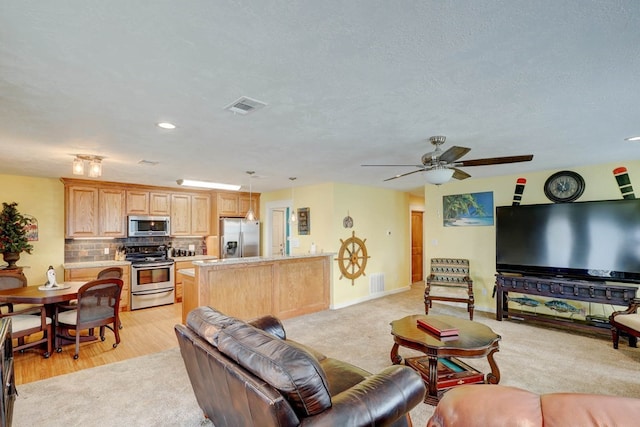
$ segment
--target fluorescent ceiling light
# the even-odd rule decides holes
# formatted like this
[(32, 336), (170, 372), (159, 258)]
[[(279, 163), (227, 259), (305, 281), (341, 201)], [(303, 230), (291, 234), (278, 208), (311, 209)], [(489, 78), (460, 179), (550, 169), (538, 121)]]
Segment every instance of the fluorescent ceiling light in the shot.
[(236, 185), (219, 183), (203, 181), (191, 180), (184, 179), (180, 179), (176, 181), (178, 185), (193, 187), (216, 189), (238, 191), (241, 187), (240, 185)]
[(634, 136), (636, 137), (631, 137), (625, 138), (625, 140), (630, 141), (640, 141), (640, 136)]
[(173, 124), (168, 122), (160, 122), (162, 123), (158, 123), (157, 126), (164, 129), (174, 129), (177, 127)]

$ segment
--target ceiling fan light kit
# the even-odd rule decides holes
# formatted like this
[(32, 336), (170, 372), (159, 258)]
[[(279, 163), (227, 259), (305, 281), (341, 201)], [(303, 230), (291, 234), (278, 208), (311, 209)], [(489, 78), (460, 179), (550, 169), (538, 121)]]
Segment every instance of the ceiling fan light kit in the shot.
[(429, 170), (425, 170), (423, 174), (426, 181), (431, 184), (440, 185), (445, 183), (449, 181), (453, 176), (454, 170), (444, 167), (437, 167)]
[(417, 173), (422, 172), (427, 182), (431, 184), (440, 185), (446, 183), (452, 178), (459, 180), (467, 179), (472, 176), (458, 167), (483, 166), (530, 161), (534, 158), (532, 154), (527, 155), (485, 158), (481, 159), (459, 161), (459, 159), (469, 152), (472, 149), (465, 147), (453, 146), (444, 151), (442, 150), (441, 146), (446, 140), (446, 136), (433, 136), (429, 138), (430, 143), (435, 146), (434, 151), (426, 153), (421, 156), (421, 165), (397, 164), (386, 164), (382, 165), (366, 164), (360, 166), (410, 167), (415, 167), (415, 170), (393, 176), (383, 181), (388, 181)]

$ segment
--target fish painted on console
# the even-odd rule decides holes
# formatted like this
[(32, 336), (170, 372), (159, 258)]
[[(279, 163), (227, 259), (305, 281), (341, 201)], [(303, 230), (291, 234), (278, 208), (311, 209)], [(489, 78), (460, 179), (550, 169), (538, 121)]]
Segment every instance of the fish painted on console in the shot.
[(558, 300), (552, 300), (545, 303), (544, 305), (550, 309), (563, 313), (571, 313), (571, 317), (572, 316), (577, 313), (585, 314), (585, 309), (579, 309), (576, 307), (569, 304), (564, 301)]
[(516, 303), (523, 306), (536, 307), (540, 304), (540, 302), (534, 299), (527, 297), (508, 297), (508, 300)]

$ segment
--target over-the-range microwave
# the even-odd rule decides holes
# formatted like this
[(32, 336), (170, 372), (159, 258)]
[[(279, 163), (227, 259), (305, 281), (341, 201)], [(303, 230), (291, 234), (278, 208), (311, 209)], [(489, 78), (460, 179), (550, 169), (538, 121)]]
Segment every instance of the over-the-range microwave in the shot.
[(131, 237), (160, 236), (170, 236), (170, 218), (166, 216), (128, 216), (128, 236)]

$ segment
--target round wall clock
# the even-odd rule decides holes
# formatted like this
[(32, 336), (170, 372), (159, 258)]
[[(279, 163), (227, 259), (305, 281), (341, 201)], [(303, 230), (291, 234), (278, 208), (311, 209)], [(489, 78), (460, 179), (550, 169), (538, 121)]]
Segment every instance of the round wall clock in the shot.
[(544, 193), (548, 199), (554, 202), (571, 202), (577, 199), (583, 194), (585, 187), (585, 182), (581, 175), (572, 171), (559, 171), (550, 176), (546, 181), (544, 185)]

